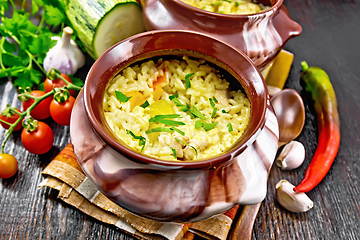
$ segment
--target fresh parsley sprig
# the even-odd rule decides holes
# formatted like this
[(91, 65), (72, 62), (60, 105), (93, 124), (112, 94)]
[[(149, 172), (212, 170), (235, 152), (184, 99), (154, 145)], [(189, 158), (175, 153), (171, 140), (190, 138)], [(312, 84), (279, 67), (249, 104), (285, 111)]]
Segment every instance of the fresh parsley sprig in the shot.
[(181, 116), (178, 114), (166, 114), (164, 115), (157, 115), (149, 119), (149, 122), (162, 123), (167, 125), (174, 126), (185, 125), (185, 123), (179, 121), (171, 120), (170, 119), (178, 118)]
[(195, 123), (195, 128), (198, 129), (202, 127), (205, 131), (209, 131), (215, 128), (217, 124), (217, 122), (211, 123), (207, 123), (200, 121), (202, 120), (197, 120)]
[(123, 93), (119, 91), (115, 90), (115, 94), (118, 101), (119, 99), (119, 101), (124, 103), (128, 101), (129, 101), (129, 100), (131, 97), (132, 96), (128, 97)]
[(128, 130), (126, 130), (127, 134), (131, 135), (134, 139), (139, 140), (139, 146), (142, 146), (141, 152), (143, 152), (146, 142), (146, 138), (142, 136), (138, 136), (133, 133), (132, 131)]
[[(13, 0), (0, 2), (0, 12), (1, 16), (0, 33), (1, 37), (0, 42), (0, 78), (11, 78), (15, 86), (24, 88), (38, 86), (45, 79), (46, 73), (42, 66), (46, 54), (57, 42), (50, 38), (58, 34), (52, 32), (53, 29), (61, 25), (61, 30), (65, 24), (72, 27), (66, 16), (65, 11), (65, 4), (60, 0), (32, 0), (31, 10), (26, 10), (23, 3), (20, 7), (15, 4)], [(42, 8), (41, 18), (36, 25), (31, 21), (40, 10)], [(12, 7), (12, 13), (8, 12), (10, 3)], [(74, 38), (77, 36), (75, 32)]]
[(190, 77), (194, 75), (194, 73), (190, 73), (186, 75), (185, 78), (185, 88), (186, 90), (190, 88), (191, 88), (191, 86)]

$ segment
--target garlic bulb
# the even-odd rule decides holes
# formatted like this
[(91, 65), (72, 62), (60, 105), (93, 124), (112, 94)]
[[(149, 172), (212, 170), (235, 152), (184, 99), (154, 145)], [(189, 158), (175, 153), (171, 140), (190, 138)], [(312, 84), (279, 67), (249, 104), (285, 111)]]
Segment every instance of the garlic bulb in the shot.
[(313, 201), (304, 193), (295, 192), (292, 188), (296, 187), (289, 182), (285, 180), (280, 180), (276, 185), (276, 197), (279, 203), (285, 208), (290, 211), (295, 212), (305, 212), (309, 210), (313, 207)]
[(73, 74), (80, 68), (85, 65), (85, 57), (84, 55), (77, 45), (75, 41), (70, 38), (74, 32), (70, 27), (65, 27), (61, 38), (56, 36), (51, 38), (54, 40), (57, 40), (57, 44), (47, 52), (46, 56), (43, 63), (44, 70), (47, 72), (52, 68), (56, 68), (62, 73), (67, 74), (65, 75)]
[(302, 143), (301, 143), (297, 141), (291, 141), (291, 142), (284, 146), (284, 147), (279, 155), (275, 161), (276, 165), (280, 167), (281, 169), (286, 170), (291, 170), (296, 168), (300, 166), (303, 162), (305, 158), (305, 149)]

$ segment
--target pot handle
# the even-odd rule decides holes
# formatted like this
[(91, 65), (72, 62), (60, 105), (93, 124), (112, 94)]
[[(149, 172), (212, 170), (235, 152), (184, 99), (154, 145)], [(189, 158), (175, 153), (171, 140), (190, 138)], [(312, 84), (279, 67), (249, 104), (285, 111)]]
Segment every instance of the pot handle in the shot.
[(290, 15), (284, 4), (282, 4), (279, 9), (278, 13), (272, 20), (273, 25), (279, 34), (282, 39), (282, 44), (280, 48), (283, 48), (286, 43), (290, 38), (295, 37), (300, 35), (302, 31), (302, 27), (298, 23), (291, 19)]

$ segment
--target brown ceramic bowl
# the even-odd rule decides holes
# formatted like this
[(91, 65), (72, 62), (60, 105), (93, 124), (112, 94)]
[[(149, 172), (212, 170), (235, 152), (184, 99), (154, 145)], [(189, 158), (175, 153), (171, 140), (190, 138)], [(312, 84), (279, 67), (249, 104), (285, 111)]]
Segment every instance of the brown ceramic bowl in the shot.
[(272, 7), (264, 11), (253, 14), (239, 15), (215, 13), (203, 10), (192, 6), (185, 3), (180, 0), (141, 0), (144, 15), (144, 19), (147, 30), (155, 30), (176, 29), (197, 31), (220, 39), (228, 43), (248, 55), (255, 64), (260, 70), (264, 69), (268, 63), (272, 61), (290, 38), (295, 37), (301, 34), (302, 30), (301, 26), (296, 22), (292, 20), (286, 8), (283, 4), (283, 0), (258, 0), (257, 2)]
[[(261, 75), (256, 68), (251, 62), (247, 56), (224, 43), (202, 34), (183, 31), (158, 31), (154, 32), (149, 32), (132, 37), (126, 40), (105, 52), (94, 64), (87, 76), (84, 90), (85, 98), (85, 107), (87, 111), (89, 119), (92, 125), (101, 137), (111, 146), (118, 151), (137, 161), (148, 164), (159, 164), (169, 166), (187, 168), (204, 168), (220, 164), (232, 158), (240, 153), (253, 141), (253, 136), (264, 126), (268, 95)], [(207, 61), (213, 63), (229, 72), (238, 80), (245, 91), (251, 103), (251, 114), (249, 124), (239, 140), (235, 143), (233, 147), (223, 154), (210, 159), (187, 162), (175, 162), (159, 160), (134, 151), (129, 147), (118, 139), (108, 125), (103, 113), (102, 102), (106, 85), (119, 71), (133, 63), (146, 59), (166, 55), (173, 55), (177, 56), (185, 54), (189, 56), (205, 59)]]
[[(133, 36), (115, 45), (97, 59), (88, 74), (84, 88), (74, 108), (70, 130), (75, 153), (86, 174), (104, 194), (124, 208), (142, 216), (162, 221), (196, 221), (223, 212), (240, 203), (258, 203), (265, 197), (266, 191), (267, 173), (271, 166), (277, 150), (278, 136), (278, 124), (269, 104), (269, 99), (263, 78), (250, 59), (244, 54), (226, 43), (203, 34), (189, 31), (171, 30), (167, 31), (151, 31)], [(251, 112), (249, 124), (239, 140), (225, 153), (203, 160), (187, 162), (161, 160), (145, 155), (133, 150), (116, 137), (106, 122), (102, 106), (105, 88), (110, 80), (125, 67), (142, 60), (164, 56), (178, 56), (186, 55), (206, 60), (231, 74), (235, 82), (231, 83), (245, 91), (251, 103)]]

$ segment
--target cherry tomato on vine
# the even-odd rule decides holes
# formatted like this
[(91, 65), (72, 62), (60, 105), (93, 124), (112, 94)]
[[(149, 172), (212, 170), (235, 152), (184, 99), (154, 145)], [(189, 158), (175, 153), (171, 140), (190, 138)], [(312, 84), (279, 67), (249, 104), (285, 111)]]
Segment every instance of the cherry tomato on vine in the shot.
[(50, 105), (50, 114), (54, 121), (61, 125), (70, 125), (70, 121), (72, 109), (75, 101), (75, 98), (71, 96), (65, 101), (66, 102), (61, 103), (53, 99)]
[(43, 154), (47, 152), (52, 148), (54, 140), (54, 135), (52, 130), (46, 123), (39, 121), (38, 120), (38, 125), (36, 130), (35, 131), (29, 132), (24, 128), (22, 131), (21, 138), (22, 143), (25, 149), (31, 153), (36, 154)]
[[(7, 122), (11, 124), (15, 123), (18, 118), (20, 117), (19, 114), (18, 114), (13, 111), (6, 109), (0, 113), (0, 119)], [(14, 129), (14, 131), (20, 130), (22, 128), (22, 124), (23, 123), (19, 122)], [(5, 123), (1, 122), (1, 124), (5, 129), (9, 129), (10, 127), (11, 126)], [(16, 108), (17, 111), (20, 112), (21, 112), (20, 110)]]
[(12, 177), (13, 176), (14, 176), (18, 169), (18, 164), (17, 160), (13, 155), (5, 153), (1, 153), (0, 156), (0, 178), (4, 178), (3, 179)]
[[(31, 116), (36, 119), (41, 120), (48, 118), (50, 115), (49, 108), (52, 98), (50, 97), (48, 97), (44, 99), (31, 111)], [(29, 99), (26, 101), (22, 102), (22, 104), (24, 111), (31, 106), (34, 102), (34, 100), (33, 99)], [(38, 90), (33, 90), (32, 92), (31, 90), (31, 95), (35, 97), (40, 97), (44, 95), (45, 93), (44, 91)]]
[[(46, 79), (44, 82), (44, 86), (45, 92), (49, 92), (54, 88), (58, 88), (63, 87), (67, 85), (63, 80), (59, 78), (54, 80), (51, 80), (47, 78)], [(62, 73), (61, 76), (66, 79), (69, 83), (72, 83), (72, 80), (67, 75)], [(75, 95), (75, 91), (73, 90), (69, 90), (70, 95), (74, 96)]]

